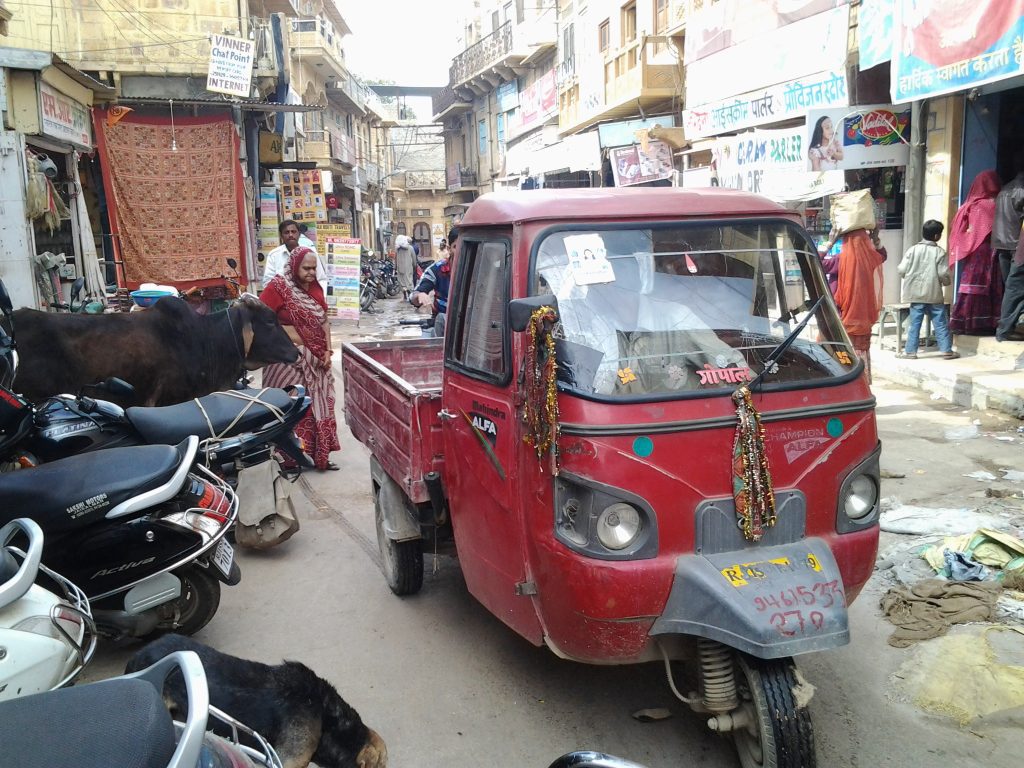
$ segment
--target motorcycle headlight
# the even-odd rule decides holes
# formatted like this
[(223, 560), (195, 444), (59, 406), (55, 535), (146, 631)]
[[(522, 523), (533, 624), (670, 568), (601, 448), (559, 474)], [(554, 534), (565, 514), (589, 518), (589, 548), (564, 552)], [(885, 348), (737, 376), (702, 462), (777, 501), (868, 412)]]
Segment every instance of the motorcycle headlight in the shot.
[(639, 535), (642, 529), (640, 512), (628, 504), (620, 502), (606, 507), (598, 517), (596, 528), (598, 538), (602, 545), (611, 550), (621, 550), (631, 545)]
[(856, 477), (848, 483), (844, 503), (844, 509), (847, 516), (853, 520), (859, 520), (870, 514), (874, 509), (878, 500), (878, 489), (874, 479), (865, 473)]

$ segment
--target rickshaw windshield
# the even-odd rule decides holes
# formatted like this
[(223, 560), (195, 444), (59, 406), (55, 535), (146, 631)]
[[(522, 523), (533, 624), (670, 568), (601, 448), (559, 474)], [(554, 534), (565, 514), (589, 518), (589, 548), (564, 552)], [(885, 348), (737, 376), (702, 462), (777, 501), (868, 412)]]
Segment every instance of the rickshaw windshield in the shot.
[[(562, 328), (556, 347), (560, 383), (582, 394), (602, 398), (664, 398), (733, 388), (761, 373), (766, 360), (828, 289), (813, 244), (799, 227), (786, 221), (770, 220), (735, 223), (657, 224), (645, 227), (555, 231), (542, 239), (537, 252), (532, 283), (533, 295), (555, 294)], [(763, 386), (825, 383), (853, 372), (858, 362), (832, 301), (827, 299), (763, 379)]]

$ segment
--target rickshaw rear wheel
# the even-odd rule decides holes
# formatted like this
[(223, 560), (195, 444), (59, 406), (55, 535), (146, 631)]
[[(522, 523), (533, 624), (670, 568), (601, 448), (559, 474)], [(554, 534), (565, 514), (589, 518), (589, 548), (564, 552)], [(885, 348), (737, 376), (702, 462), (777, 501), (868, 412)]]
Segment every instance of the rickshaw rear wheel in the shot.
[(751, 716), (747, 727), (741, 727), (733, 731), (733, 738), (743, 768), (815, 768), (816, 760), (812, 722), (805, 703), (798, 701), (794, 692), (799, 686), (793, 659), (762, 660), (737, 653), (737, 683), (742, 709), (747, 709)]
[(404, 504), (404, 497), (401, 490), (388, 478), (380, 487), (375, 496), (375, 525), (383, 573), (391, 591), (398, 596), (406, 596), (418, 593), (422, 587), (424, 571), (422, 540), (396, 541), (388, 537), (384, 527), (384, 511), (385, 505)]

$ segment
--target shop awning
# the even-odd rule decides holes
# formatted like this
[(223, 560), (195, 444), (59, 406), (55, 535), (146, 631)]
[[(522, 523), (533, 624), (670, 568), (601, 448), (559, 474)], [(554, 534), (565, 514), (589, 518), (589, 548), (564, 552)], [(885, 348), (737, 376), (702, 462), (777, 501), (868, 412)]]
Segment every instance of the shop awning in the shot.
[(599, 171), (601, 167), (601, 154), (598, 133), (594, 131), (571, 135), (555, 143), (538, 148), (530, 146), (513, 146), (506, 151), (505, 164), (505, 176), (549, 174), (563, 172)]
[(0, 47), (0, 68), (6, 68), (39, 71), (54, 67), (82, 86), (92, 91), (101, 100), (108, 100), (116, 96), (116, 90), (87, 75), (69, 64), (57, 55), (49, 52), (16, 48)]
[(199, 97), (179, 98), (136, 96), (122, 96), (118, 98), (119, 103), (156, 104), (169, 104), (173, 99), (174, 105), (218, 107), (238, 107), (244, 111), (271, 113), (290, 112), (297, 112), (302, 113), (326, 110), (326, 105), (291, 104), (241, 101), (215, 97), (205, 98)]

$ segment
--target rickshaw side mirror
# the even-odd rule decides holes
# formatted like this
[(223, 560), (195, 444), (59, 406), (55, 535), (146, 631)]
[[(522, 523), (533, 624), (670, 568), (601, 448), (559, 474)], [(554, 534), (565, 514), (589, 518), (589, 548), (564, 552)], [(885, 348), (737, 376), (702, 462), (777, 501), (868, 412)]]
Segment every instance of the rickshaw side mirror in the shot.
[(509, 319), (512, 330), (520, 333), (527, 329), (531, 317), (536, 310), (544, 306), (553, 307), (557, 314), (557, 298), (552, 294), (543, 295), (511, 300), (509, 304)]
[(2, 280), (0, 280), (0, 312), (9, 316), (13, 310), (12, 301)]

